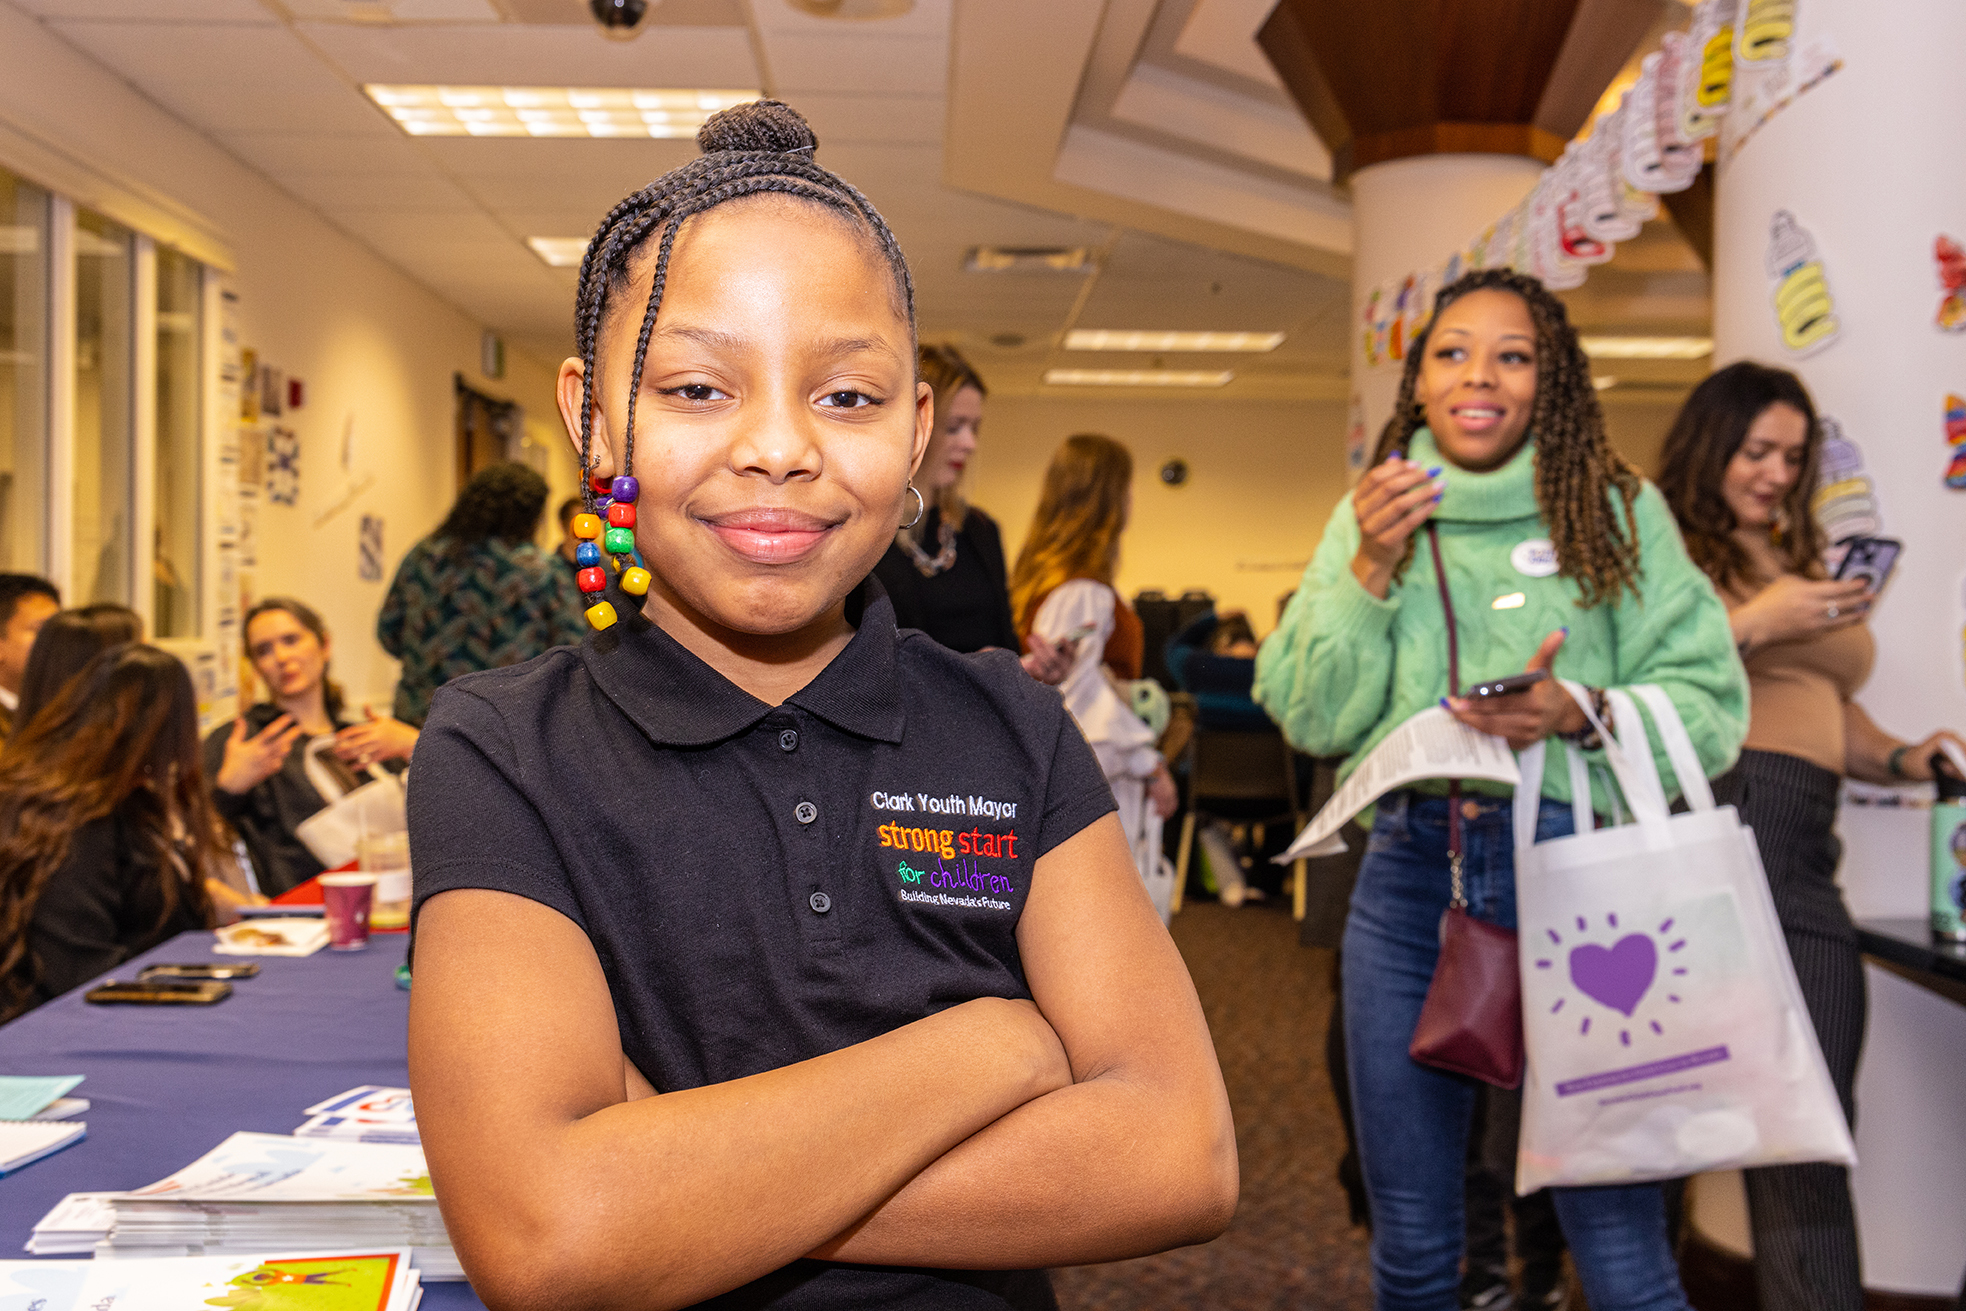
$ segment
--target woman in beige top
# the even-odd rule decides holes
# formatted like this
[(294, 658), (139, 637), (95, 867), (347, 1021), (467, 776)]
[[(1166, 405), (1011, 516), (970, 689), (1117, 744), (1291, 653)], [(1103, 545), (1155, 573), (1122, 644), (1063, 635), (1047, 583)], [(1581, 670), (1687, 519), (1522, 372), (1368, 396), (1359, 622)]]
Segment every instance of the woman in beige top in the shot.
[[(1885, 785), (1930, 780), (1945, 730), (1910, 745), (1881, 730), (1852, 699), (1872, 669), (1874, 642), (1864, 622), (1875, 600), (1863, 583), (1830, 581), (1821, 562), (1826, 543), (1808, 505), (1816, 480), (1821, 432), (1811, 400), (1795, 374), (1743, 361), (1712, 374), (1692, 393), (1667, 437), (1658, 484), (1674, 510), (1692, 558), (1708, 573), (1726, 602), (1751, 685), (1751, 723), (1739, 763), (1714, 785), (1718, 800), (1735, 805), (1756, 836), (1796, 973), (1847, 1117), (1853, 1118), (1853, 1085), (1865, 1027), (1865, 987), (1855, 930), (1834, 879), (1842, 848), (1833, 830), (1842, 776)], [(1859, 1311), (1863, 1301), (1854, 1215), (1844, 1167), (1810, 1163), (1746, 1171), (1761, 1305), (1786, 1311)]]

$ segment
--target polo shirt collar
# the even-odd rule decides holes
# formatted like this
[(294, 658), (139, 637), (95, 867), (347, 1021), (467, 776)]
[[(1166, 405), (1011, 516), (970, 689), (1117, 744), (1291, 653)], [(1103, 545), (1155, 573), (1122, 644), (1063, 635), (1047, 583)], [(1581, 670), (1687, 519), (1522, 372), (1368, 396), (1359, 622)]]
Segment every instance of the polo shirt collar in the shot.
[[(610, 629), (588, 635), (582, 646), (582, 661), (604, 694), (653, 741), (664, 746), (704, 746), (726, 740), (750, 729), (774, 709), (728, 680), (649, 620), (626, 597), (613, 597), (624, 618)], [(871, 575), (847, 600), (848, 618), (860, 620), (848, 645), (807, 685), (786, 701), (855, 736), (894, 743), (901, 742), (904, 720), (897, 661), (897, 637), (892, 603)]]

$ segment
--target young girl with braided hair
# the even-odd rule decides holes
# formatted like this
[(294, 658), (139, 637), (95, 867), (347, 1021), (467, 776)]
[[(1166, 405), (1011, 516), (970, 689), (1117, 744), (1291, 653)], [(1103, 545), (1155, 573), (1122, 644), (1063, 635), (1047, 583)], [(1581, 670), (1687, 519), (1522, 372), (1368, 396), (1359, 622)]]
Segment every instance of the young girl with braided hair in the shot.
[(908, 484), (929, 437), (930, 390), (917, 381), (911, 280), (891, 233), (860, 193), (813, 163), (814, 137), (792, 109), (767, 100), (715, 115), (698, 136), (704, 155), (616, 206), (590, 244), (577, 298), (577, 357), (560, 371), (561, 412), (610, 527), (575, 521), (586, 558), (637, 550), (644, 564), (586, 579), (592, 635), (522, 666), (458, 678), (438, 693), (420, 742), (409, 816), (418, 887), (409, 1066), (439, 1205), (473, 1285), (490, 1307), (1038, 1308), (1055, 1306), (1042, 1267), (1127, 1257), (1215, 1236), (1233, 1211), (1238, 1175), (1226, 1097), (1192, 985), (1132, 869), (1098, 764), (1051, 691), (1026, 676), (1011, 651), (962, 656), (895, 625), (891, 604), (867, 575), (914, 507)]
[[(1603, 756), (1581, 709), (1551, 678), (1512, 696), (1465, 701), (1449, 683), (1448, 623), (1433, 551), (1444, 568), (1463, 685), (1531, 669), (1559, 673), (1594, 688), (1655, 682), (1673, 701), (1709, 774), (1730, 765), (1746, 731), (1747, 687), (1720, 599), (1688, 557), (1664, 498), (1609, 450), (1586, 359), (1561, 304), (1535, 280), (1507, 270), (1478, 270), (1446, 287), (1407, 356), (1397, 411), (1381, 435), (1372, 467), (1337, 508), (1280, 626), (1259, 652), (1255, 695), (1302, 751), (1359, 759), (1414, 713), (1437, 704), (1519, 749), (1553, 735), (1572, 739), (1595, 765)], [(1457, 1306), (1466, 1136), (1477, 1089), (1471, 1080), (1416, 1063), (1407, 1053), (1439, 953), (1438, 922), (1450, 899), (1449, 782), (1435, 779), (1380, 799), (1343, 941), (1343, 1004), (1352, 1098), (1371, 1213), (1376, 1305), (1386, 1311), (1452, 1311)], [(1552, 1190), (1591, 1307), (1601, 1311), (1684, 1309), (1657, 1184)], [(1513, 842), (1508, 788), (1469, 781), (1458, 812), (1469, 914), (1514, 928)], [(1568, 772), (1546, 771), (1537, 839), (1571, 832)]]

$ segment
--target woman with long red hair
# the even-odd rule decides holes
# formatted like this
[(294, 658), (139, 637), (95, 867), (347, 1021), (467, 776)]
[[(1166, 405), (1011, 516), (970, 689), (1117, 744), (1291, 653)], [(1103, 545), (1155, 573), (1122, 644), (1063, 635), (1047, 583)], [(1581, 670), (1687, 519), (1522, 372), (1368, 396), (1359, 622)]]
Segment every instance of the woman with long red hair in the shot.
[(116, 645), (95, 657), (0, 751), (0, 1019), (11, 1019), (185, 930), (210, 927), (213, 906), (206, 885), (215, 828), (198, 752), (196, 699), (189, 675), (176, 658), (150, 645)]

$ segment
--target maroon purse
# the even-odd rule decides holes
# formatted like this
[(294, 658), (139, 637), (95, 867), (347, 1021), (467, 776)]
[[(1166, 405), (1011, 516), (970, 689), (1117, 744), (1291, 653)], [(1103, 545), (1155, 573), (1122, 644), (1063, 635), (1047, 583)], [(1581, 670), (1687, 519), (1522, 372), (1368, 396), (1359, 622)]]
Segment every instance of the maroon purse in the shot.
[[(1468, 912), (1464, 884), (1460, 780), (1451, 780), (1449, 796), (1449, 858), (1452, 883), (1451, 902), (1439, 921), (1440, 949), (1436, 969), (1409, 1047), (1409, 1056), (1416, 1062), (1512, 1089), (1521, 1085), (1525, 1065), (1517, 933), (1474, 918)], [(1446, 619), (1450, 688), (1458, 696), (1458, 648), (1455, 620), (1434, 523), (1425, 525)]]

